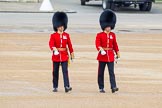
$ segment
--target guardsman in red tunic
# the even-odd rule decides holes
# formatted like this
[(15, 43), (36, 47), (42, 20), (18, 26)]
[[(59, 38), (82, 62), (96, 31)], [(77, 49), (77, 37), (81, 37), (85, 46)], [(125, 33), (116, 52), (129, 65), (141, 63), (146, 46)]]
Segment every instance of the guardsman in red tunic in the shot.
[[(53, 27), (55, 32), (52, 34), (51, 35), (49, 42), (49, 46), (52, 52), (53, 52), (52, 56), (53, 66), (53, 92), (57, 92), (58, 91), (58, 87), (59, 71), (59, 67), (61, 64), (62, 68), (64, 82), (65, 92), (68, 92), (72, 90), (72, 87), (70, 87), (68, 72), (68, 63), (69, 55), (71, 59), (74, 59), (74, 53), (72, 45), (69, 34), (65, 32), (66, 28), (67, 28), (68, 18), (66, 14), (67, 13), (61, 12), (56, 12), (53, 17), (52, 21), (53, 23)], [(69, 50), (70, 54), (68, 54), (68, 52)]]
[(97, 58), (98, 62), (98, 82), (99, 90), (101, 93), (105, 93), (104, 86), (104, 73), (105, 67), (107, 64), (108, 68), (110, 80), (110, 82), (112, 93), (113, 93), (119, 90), (117, 87), (115, 78), (114, 69), (114, 53), (116, 53), (118, 59), (119, 57), (120, 59), (120, 55), (117, 42), (115, 33), (111, 32), (112, 29), (114, 29), (116, 22), (116, 16), (114, 12), (110, 10), (106, 10), (101, 14), (100, 19), (100, 24), (103, 31), (103, 32), (98, 33), (96, 37), (95, 43), (96, 45), (96, 49), (98, 50), (98, 54)]

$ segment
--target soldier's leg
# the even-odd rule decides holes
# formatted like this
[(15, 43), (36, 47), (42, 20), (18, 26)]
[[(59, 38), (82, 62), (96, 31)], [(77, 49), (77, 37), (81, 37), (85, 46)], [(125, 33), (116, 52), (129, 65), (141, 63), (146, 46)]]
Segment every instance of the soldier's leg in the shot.
[(69, 83), (68, 68), (68, 62), (67, 61), (65, 62), (61, 62), (63, 75), (64, 83), (64, 87), (69, 87), (70, 86)]
[(111, 89), (116, 88), (116, 83), (114, 71), (114, 62), (109, 62), (107, 63), (108, 67), (109, 75), (110, 78), (108, 79), (110, 79)]
[(98, 65), (98, 83), (99, 89), (104, 89), (104, 69), (105, 71), (106, 62), (100, 62), (99, 60)]
[(67, 62), (63, 62), (61, 63), (62, 67), (63, 75), (64, 82), (65, 92), (68, 92), (72, 90), (72, 88), (70, 86), (69, 82), (68, 69), (68, 62), (66, 61)]
[(53, 88), (58, 88), (58, 84), (59, 76), (59, 68), (60, 62), (53, 62)]

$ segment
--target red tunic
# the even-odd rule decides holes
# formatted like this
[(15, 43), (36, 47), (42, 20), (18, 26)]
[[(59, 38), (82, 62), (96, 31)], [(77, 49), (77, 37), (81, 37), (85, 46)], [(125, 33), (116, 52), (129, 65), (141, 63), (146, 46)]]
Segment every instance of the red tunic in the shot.
[(116, 40), (116, 36), (115, 33), (111, 32), (108, 34), (104, 33), (106, 32), (102, 32), (97, 34), (95, 42), (96, 46), (96, 47), (98, 51), (100, 50), (99, 47), (106, 48), (112, 48), (112, 50), (106, 50), (105, 49), (106, 53), (105, 55), (101, 55), (101, 53), (99, 52), (97, 58), (98, 61), (107, 62), (113, 62), (114, 60), (114, 50), (116, 54), (119, 50), (118, 47), (118, 45)]
[[(70, 55), (73, 51), (73, 49), (69, 34), (65, 32), (64, 31), (61, 37), (60, 34), (56, 32), (56, 33), (51, 34), (51, 36), (49, 42), (49, 46), (52, 51), (53, 49), (53, 47), (60, 48), (67, 48), (67, 46), (70, 52)], [(68, 55), (68, 51), (67, 50), (65, 51), (59, 51), (59, 54), (58, 55), (54, 55), (53, 53), (52, 57), (52, 61), (58, 62), (62, 62), (67, 61), (69, 56)]]

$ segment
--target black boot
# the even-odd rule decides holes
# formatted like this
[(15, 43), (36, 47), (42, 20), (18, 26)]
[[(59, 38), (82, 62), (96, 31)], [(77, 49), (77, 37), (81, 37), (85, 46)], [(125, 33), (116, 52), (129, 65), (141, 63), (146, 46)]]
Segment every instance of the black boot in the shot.
[(104, 89), (100, 89), (99, 92), (101, 93), (105, 93), (105, 90)]
[(72, 87), (65, 87), (65, 91), (66, 93), (72, 90)]
[(112, 93), (114, 93), (120, 89), (118, 88), (113, 88), (112, 91)]
[(57, 88), (55, 88), (54, 87), (53, 92), (58, 92)]

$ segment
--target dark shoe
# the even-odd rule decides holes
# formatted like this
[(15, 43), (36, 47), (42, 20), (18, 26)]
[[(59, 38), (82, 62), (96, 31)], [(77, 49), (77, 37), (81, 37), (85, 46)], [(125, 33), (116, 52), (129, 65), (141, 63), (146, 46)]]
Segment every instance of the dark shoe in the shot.
[(72, 90), (72, 87), (65, 87), (65, 91), (66, 93)]
[(104, 89), (100, 89), (99, 92), (101, 93), (105, 93), (105, 90)]
[(114, 93), (120, 89), (118, 88), (113, 88), (112, 91), (112, 93)]
[(55, 89), (54, 87), (53, 92), (57, 92), (58, 91), (56, 87)]

